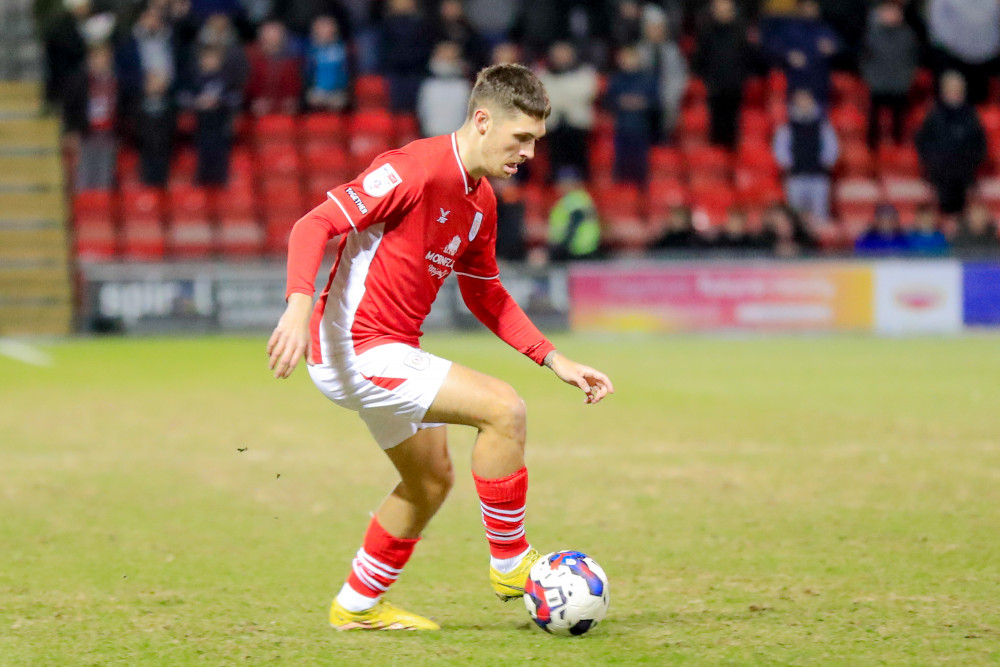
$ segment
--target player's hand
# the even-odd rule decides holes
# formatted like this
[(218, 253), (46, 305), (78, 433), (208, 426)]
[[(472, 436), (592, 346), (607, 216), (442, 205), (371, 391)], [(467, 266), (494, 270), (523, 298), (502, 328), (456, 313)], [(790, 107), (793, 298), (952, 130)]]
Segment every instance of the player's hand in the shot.
[(308, 357), (311, 345), (309, 322), (312, 306), (312, 298), (303, 294), (290, 294), (286, 309), (267, 344), (267, 353), (269, 357), (269, 369), (274, 371), (274, 378), (289, 378), (300, 360), (304, 356)]
[(571, 360), (558, 352), (554, 352), (548, 364), (555, 374), (566, 383), (579, 387), (586, 394), (585, 403), (590, 404), (596, 404), (610, 393), (614, 393), (613, 385), (606, 375), (590, 367)]

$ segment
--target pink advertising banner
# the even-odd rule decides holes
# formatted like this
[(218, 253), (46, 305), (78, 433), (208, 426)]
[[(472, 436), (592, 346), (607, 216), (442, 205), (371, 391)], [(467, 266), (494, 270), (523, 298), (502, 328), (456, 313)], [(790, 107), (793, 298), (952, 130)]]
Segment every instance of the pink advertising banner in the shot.
[(671, 265), (657, 264), (631, 266), (590, 264), (571, 267), (569, 279), (572, 329), (582, 331), (737, 331), (741, 330), (782, 331), (872, 330), (874, 323), (874, 272), (870, 265), (839, 263), (737, 264), (684, 264)]

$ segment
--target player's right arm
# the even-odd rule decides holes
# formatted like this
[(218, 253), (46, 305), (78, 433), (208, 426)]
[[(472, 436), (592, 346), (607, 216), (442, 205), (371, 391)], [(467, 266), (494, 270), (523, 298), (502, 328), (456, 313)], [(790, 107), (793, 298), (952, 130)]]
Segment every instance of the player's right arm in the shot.
[(309, 354), (311, 341), (309, 326), (315, 289), (314, 283), (327, 243), (340, 234), (359, 232), (378, 222), (387, 222), (406, 213), (421, 195), (424, 178), (423, 168), (414, 156), (398, 151), (392, 151), (376, 158), (372, 165), (351, 182), (335, 187), (328, 192), (328, 199), (308, 213), (295, 223), (289, 239), (286, 297), (288, 304), (268, 343), (269, 367), (277, 378), (288, 378), (302, 357)]

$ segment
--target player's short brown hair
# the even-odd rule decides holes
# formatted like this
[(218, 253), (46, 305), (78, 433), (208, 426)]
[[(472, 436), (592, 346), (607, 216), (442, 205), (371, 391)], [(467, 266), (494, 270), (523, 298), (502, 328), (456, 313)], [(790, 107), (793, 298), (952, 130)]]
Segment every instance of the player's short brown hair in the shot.
[(547, 94), (542, 83), (528, 68), (518, 64), (499, 64), (484, 68), (478, 74), (469, 101), (467, 117), (471, 118), (475, 110), (483, 106), (488, 106), (507, 112), (520, 111), (533, 118), (543, 120), (549, 116), (551, 109)]

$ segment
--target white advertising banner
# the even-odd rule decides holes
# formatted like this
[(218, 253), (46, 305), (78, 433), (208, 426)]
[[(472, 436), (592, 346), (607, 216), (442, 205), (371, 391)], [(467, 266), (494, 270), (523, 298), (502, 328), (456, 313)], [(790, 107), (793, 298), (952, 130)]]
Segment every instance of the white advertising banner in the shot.
[(962, 267), (958, 261), (909, 261), (905, 262), (879, 262), (875, 267), (875, 328), (878, 333), (892, 335), (932, 333), (959, 333), (963, 328), (962, 277)]

